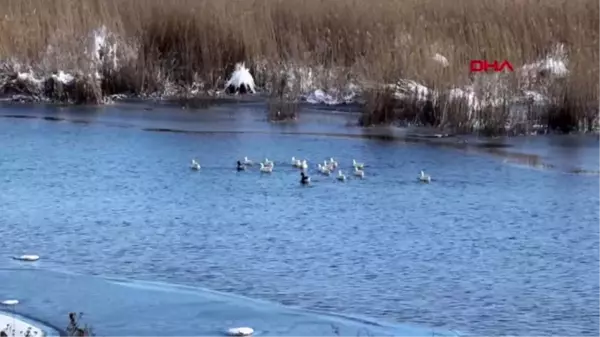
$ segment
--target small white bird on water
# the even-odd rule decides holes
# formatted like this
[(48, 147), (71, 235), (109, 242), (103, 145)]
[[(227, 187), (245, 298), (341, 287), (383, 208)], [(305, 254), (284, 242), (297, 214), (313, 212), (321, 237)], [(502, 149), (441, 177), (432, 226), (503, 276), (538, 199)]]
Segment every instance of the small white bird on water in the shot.
[(331, 172), (331, 169), (330, 171), (329, 167), (318, 164), (318, 170), (321, 174), (329, 176)]
[(337, 180), (341, 181), (345, 181), (346, 180), (346, 176), (343, 174), (341, 170), (339, 170), (338, 173)]
[(254, 330), (252, 328), (248, 327), (239, 327), (237, 328), (231, 328), (227, 330), (227, 334), (230, 336), (249, 336), (253, 334), (254, 332)]
[(263, 173), (272, 173), (273, 169), (273, 166), (266, 166), (265, 164), (261, 163), (260, 164), (260, 171)]
[(264, 163), (263, 161), (264, 166), (273, 166), (274, 163), (267, 158), (265, 158)]
[(360, 178), (364, 178), (365, 173), (363, 173), (365, 172), (357, 167), (355, 167), (354, 171), (354, 175), (360, 177)]
[(304, 170), (308, 169), (308, 164), (306, 160), (303, 160), (300, 165), (300, 168)]
[(353, 159), (353, 165), (354, 167), (362, 170), (363, 168), (364, 170), (364, 163), (360, 163), (356, 162), (357, 161)]
[(22, 256), (17, 256), (13, 257), (13, 259), (22, 261), (26, 261), (31, 262), (39, 260), (40, 257), (37, 255), (20, 255)]
[(199, 163), (194, 159), (192, 159), (191, 168), (191, 169), (196, 170), (200, 170), (201, 167)]
[(247, 166), (252, 166), (253, 164), (253, 162), (252, 161), (247, 158), (249, 157), (244, 157), (244, 159), (242, 163)]
[(292, 166), (297, 167), (295, 168), (300, 168), (302, 164), (302, 161), (298, 159), (297, 159), (294, 157), (293, 156), (291, 160), (292, 162)]
[(329, 162), (326, 162), (328, 167), (329, 166), (330, 166), (334, 168), (334, 169), (338, 167), (338, 163), (332, 158), (330, 158)]
[(422, 182), (428, 183), (431, 182), (431, 178), (430, 176), (425, 174), (423, 170), (422, 171), (421, 169), (420, 174), (418, 179)]

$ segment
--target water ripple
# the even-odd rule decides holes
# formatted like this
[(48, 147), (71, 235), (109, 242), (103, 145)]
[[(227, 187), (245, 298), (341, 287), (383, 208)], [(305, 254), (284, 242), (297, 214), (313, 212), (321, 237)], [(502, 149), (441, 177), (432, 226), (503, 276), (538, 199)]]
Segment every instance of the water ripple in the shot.
[[(4, 240), (0, 256), (32, 252), (43, 257), (37, 264), (41, 269), (71, 270), (94, 275), (111, 275), (205, 287), (305, 308), (373, 317), (390, 322), (405, 322), (488, 335), (598, 335), (598, 177), (562, 174), (554, 171), (522, 170), (487, 157), (416, 144), (313, 137), (291, 137), (277, 134), (161, 133), (93, 124), (86, 125), (23, 119), (0, 120), (0, 190), (0, 226)], [(332, 178), (319, 177), (312, 188), (301, 188), (296, 171), (285, 166), (292, 155), (318, 162), (333, 155), (348, 169), (353, 158), (371, 164), (366, 179), (339, 183)], [(235, 173), (234, 160), (247, 155), (254, 159), (267, 157), (277, 159), (275, 173), (267, 177), (255, 171)], [(432, 174), (434, 181), (428, 185), (419, 184), (415, 177), (422, 168)], [(190, 171), (187, 164), (195, 156), (203, 166), (201, 172)], [(94, 281), (81, 282), (81, 291), (92, 285)], [(10, 268), (10, 262), (0, 261), (1, 268)], [(139, 319), (154, 320), (149, 313)]]

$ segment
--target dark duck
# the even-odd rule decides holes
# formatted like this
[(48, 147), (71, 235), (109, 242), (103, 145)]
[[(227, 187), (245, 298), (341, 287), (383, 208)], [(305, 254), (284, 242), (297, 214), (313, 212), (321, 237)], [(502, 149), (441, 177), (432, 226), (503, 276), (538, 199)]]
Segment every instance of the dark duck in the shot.
[(301, 184), (306, 185), (310, 183), (310, 177), (308, 176), (303, 172), (301, 172), (301, 181), (300, 179)]
[(238, 160), (237, 163), (237, 171), (243, 171), (247, 168), (241, 163), (242, 162)]

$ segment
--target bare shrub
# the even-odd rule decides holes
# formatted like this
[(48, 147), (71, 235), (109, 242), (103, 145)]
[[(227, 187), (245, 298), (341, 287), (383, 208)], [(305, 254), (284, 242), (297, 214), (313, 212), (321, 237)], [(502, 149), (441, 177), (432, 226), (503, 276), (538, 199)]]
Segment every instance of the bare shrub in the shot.
[(72, 311), (69, 315), (69, 323), (66, 330), (68, 336), (74, 336), (81, 337), (90, 336), (94, 336), (92, 327), (86, 324), (82, 326), (81, 323), (81, 318), (83, 317), (83, 313), (77, 314)]
[(394, 92), (390, 89), (372, 89), (365, 92), (363, 96), (365, 101), (359, 123), (362, 126), (368, 126), (384, 124), (390, 124), (398, 120), (399, 118), (396, 114), (396, 106), (398, 102), (394, 95)]
[(276, 99), (269, 102), (268, 107), (268, 120), (272, 122), (297, 121), (298, 117), (298, 113), (301, 108), (297, 102), (282, 100), (284, 99)]

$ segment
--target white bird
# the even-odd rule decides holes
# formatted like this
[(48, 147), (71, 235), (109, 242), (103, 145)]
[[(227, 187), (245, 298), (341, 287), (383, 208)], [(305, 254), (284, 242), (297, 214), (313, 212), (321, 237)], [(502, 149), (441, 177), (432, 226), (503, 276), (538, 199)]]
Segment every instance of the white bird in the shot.
[(354, 174), (356, 176), (361, 177), (359, 178), (364, 178), (364, 174), (365, 174), (363, 170), (362, 170), (357, 167), (355, 167)]
[(191, 168), (194, 170), (200, 170), (201, 167), (199, 163), (194, 159), (193, 159), (191, 164)]
[(300, 164), (300, 168), (304, 170), (306, 170), (308, 168), (308, 164), (306, 160), (303, 160)]
[(30, 262), (39, 260), (40, 257), (37, 255), (20, 255), (22, 256), (17, 256), (13, 257), (13, 259), (23, 261), (30, 261)]
[(339, 170), (338, 173), (337, 180), (341, 181), (345, 181), (346, 180), (346, 176), (343, 174), (341, 170)]
[(238, 328), (231, 328), (227, 330), (227, 334), (231, 336), (248, 336), (253, 334), (254, 332), (254, 330), (252, 328), (248, 327), (240, 327)]
[(334, 169), (338, 167), (338, 163), (332, 158), (330, 158), (328, 165), (328, 166), (332, 166)]
[(420, 174), (418, 179), (422, 182), (424, 182), (429, 183), (431, 181), (431, 177), (430, 176), (425, 174), (424, 171), (420, 171)]
[(267, 158), (266, 157), (263, 163), (266, 166), (273, 166), (273, 162), (271, 161)]
[(249, 157), (244, 157), (244, 161), (242, 163), (245, 165), (249, 166), (253, 165), (253, 162), (252, 161), (247, 158)]
[(266, 166), (262, 163), (260, 163), (260, 171), (264, 173), (272, 173), (273, 169), (273, 166)]
[(318, 170), (321, 174), (326, 175), (330, 175), (331, 171), (329, 168), (329, 167), (318, 164)]
[(357, 161), (353, 159), (353, 165), (354, 167), (362, 170), (363, 168), (364, 170), (364, 163), (360, 163), (356, 162)]
[(292, 157), (292, 165), (295, 167), (300, 168), (302, 165), (302, 161), (298, 159), (297, 159), (294, 157)]

